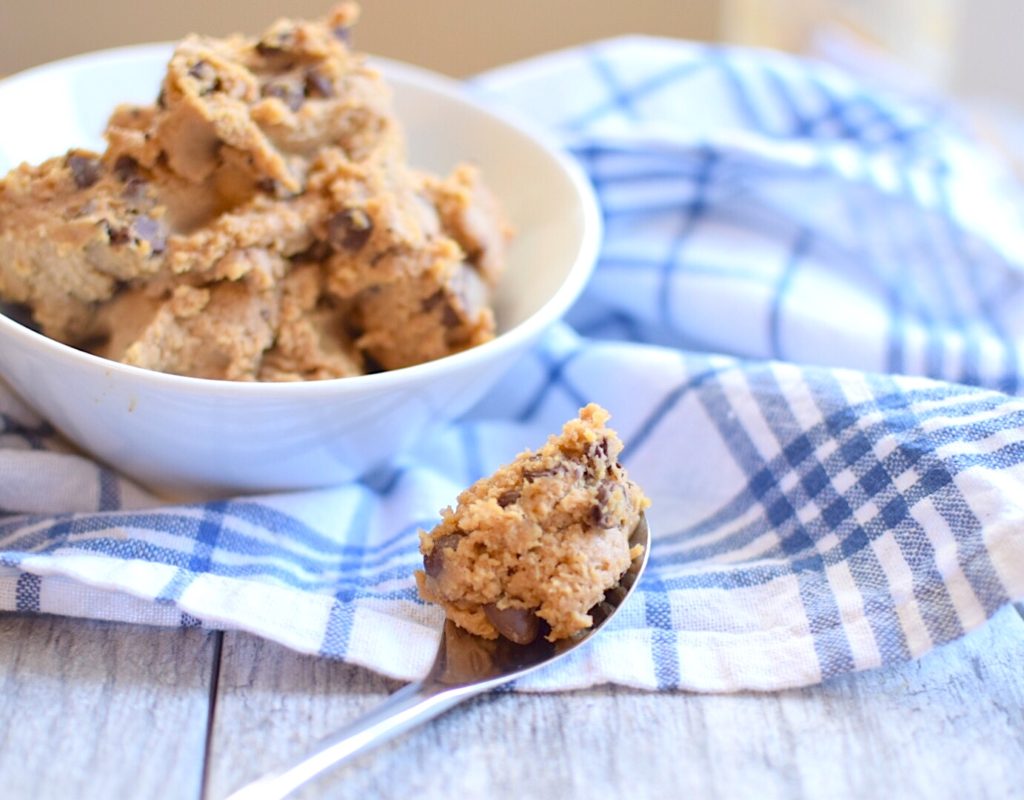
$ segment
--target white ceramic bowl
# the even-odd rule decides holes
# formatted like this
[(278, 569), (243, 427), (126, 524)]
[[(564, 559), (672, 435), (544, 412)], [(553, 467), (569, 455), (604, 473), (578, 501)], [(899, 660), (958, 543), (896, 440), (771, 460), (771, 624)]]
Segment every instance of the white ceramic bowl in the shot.
[[(0, 314), (0, 375), (29, 403), (81, 448), (141, 483), (170, 495), (191, 496), (324, 486), (350, 479), (386, 462), (433, 426), (463, 414), (576, 298), (592, 270), (600, 238), (600, 218), (589, 182), (573, 163), (522, 124), (477, 103), (454, 81), (401, 63), (376, 61), (395, 92), (396, 111), (406, 129), (411, 163), (441, 173), (463, 159), (477, 162), (518, 230), (496, 300), (499, 335), (489, 343), (436, 361), (380, 374), (307, 383), (235, 383), (162, 374), (102, 359), (55, 342)], [(116, 102), (152, 102), (170, 52), (169, 45), (145, 45), (85, 55), (43, 66), (0, 82), (0, 174), (22, 161), (39, 162), (76, 145), (102, 149), (101, 131)]]

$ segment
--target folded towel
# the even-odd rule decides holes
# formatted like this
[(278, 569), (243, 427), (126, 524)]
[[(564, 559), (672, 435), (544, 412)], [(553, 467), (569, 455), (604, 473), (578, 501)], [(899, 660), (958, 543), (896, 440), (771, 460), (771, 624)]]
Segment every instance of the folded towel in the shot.
[(462, 487), (543, 440), (589, 400), (607, 406), (626, 445), (623, 461), (654, 502), (648, 515), (654, 535), (650, 566), (635, 595), (600, 637), (559, 665), (518, 683), (523, 689), (564, 689), (611, 681), (636, 687), (717, 691), (780, 689), (913, 658), (976, 627), (1024, 592), (1024, 400), (1019, 395), (1024, 347), (1024, 239), (1019, 191), (1001, 165), (974, 146), (944, 108), (890, 96), (827, 68), (781, 55), (628, 37), (533, 59), (478, 77), (470, 89), (530, 116), (559, 139), (590, 173), (603, 208), (606, 237), (594, 277), (575, 309), (465, 419), (435, 433), (379, 473), (330, 489), (169, 505), (72, 449), (0, 383), (0, 609), (249, 631), (303, 652), (344, 659), (407, 680), (427, 671), (442, 615), (416, 597), (417, 529), (431, 527)]

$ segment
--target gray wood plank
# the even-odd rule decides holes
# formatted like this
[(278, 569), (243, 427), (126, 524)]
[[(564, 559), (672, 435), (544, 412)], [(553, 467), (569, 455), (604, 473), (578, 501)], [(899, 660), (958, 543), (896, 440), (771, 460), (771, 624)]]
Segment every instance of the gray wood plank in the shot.
[(197, 800), (200, 796), (216, 635), (196, 629), (162, 629), (46, 616), (0, 614), (0, 794), (7, 800), (126, 799)]
[[(476, 700), (320, 781), (301, 797), (363, 798), (418, 797), (425, 798), (476, 797), (515, 800), (525, 797), (591, 798), (619, 791), (632, 797), (846, 797), (1024, 798), (1024, 674), (1024, 619), (1009, 607), (986, 627), (911, 664), (841, 678), (817, 687), (774, 694), (707, 696), (682, 693), (653, 694), (613, 688), (553, 695), (496, 694)], [(243, 634), (226, 634), (210, 751), (208, 797), (218, 800), (245, 782), (303, 752), (309, 744), (370, 708), (399, 685), (364, 670), (299, 655)]]

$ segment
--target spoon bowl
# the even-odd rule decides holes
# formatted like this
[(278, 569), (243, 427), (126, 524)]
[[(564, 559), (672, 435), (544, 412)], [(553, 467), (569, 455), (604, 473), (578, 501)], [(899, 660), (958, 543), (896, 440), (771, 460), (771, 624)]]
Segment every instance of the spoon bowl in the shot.
[(650, 531), (645, 515), (641, 514), (639, 521), (630, 535), (629, 546), (641, 545), (644, 551), (633, 560), (617, 585), (607, 591), (603, 600), (591, 609), (592, 626), (572, 637), (552, 642), (540, 638), (527, 645), (516, 644), (502, 637), (491, 641), (472, 634), (446, 620), (433, 666), (422, 680), (409, 684), (391, 695), (373, 711), (320, 742), (310, 753), (291, 766), (263, 777), (237, 790), (226, 800), (275, 800), (286, 797), (330, 768), (340, 765), (371, 748), (437, 716), (462, 701), (512, 681), (560, 660), (593, 638), (614, 616), (632, 592), (648, 562), (650, 549)]

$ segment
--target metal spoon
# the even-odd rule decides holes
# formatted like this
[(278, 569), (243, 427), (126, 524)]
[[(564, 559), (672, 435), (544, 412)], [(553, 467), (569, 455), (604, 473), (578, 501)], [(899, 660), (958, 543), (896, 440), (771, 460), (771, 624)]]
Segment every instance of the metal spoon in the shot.
[(630, 546), (643, 545), (643, 554), (634, 560), (618, 584), (606, 593), (603, 601), (589, 611), (594, 621), (592, 627), (574, 637), (553, 642), (541, 638), (528, 645), (515, 644), (504, 638), (486, 640), (466, 632), (447, 620), (433, 666), (426, 677), (395, 692), (371, 712), (318, 743), (310, 753), (289, 767), (266, 775), (234, 792), (225, 800), (277, 800), (285, 797), (330, 768), (340, 765), (412, 728), (437, 716), (462, 701), (525, 675), (562, 658), (588, 641), (612, 618), (632, 591), (648, 560), (650, 535), (646, 517), (642, 515), (630, 538)]

